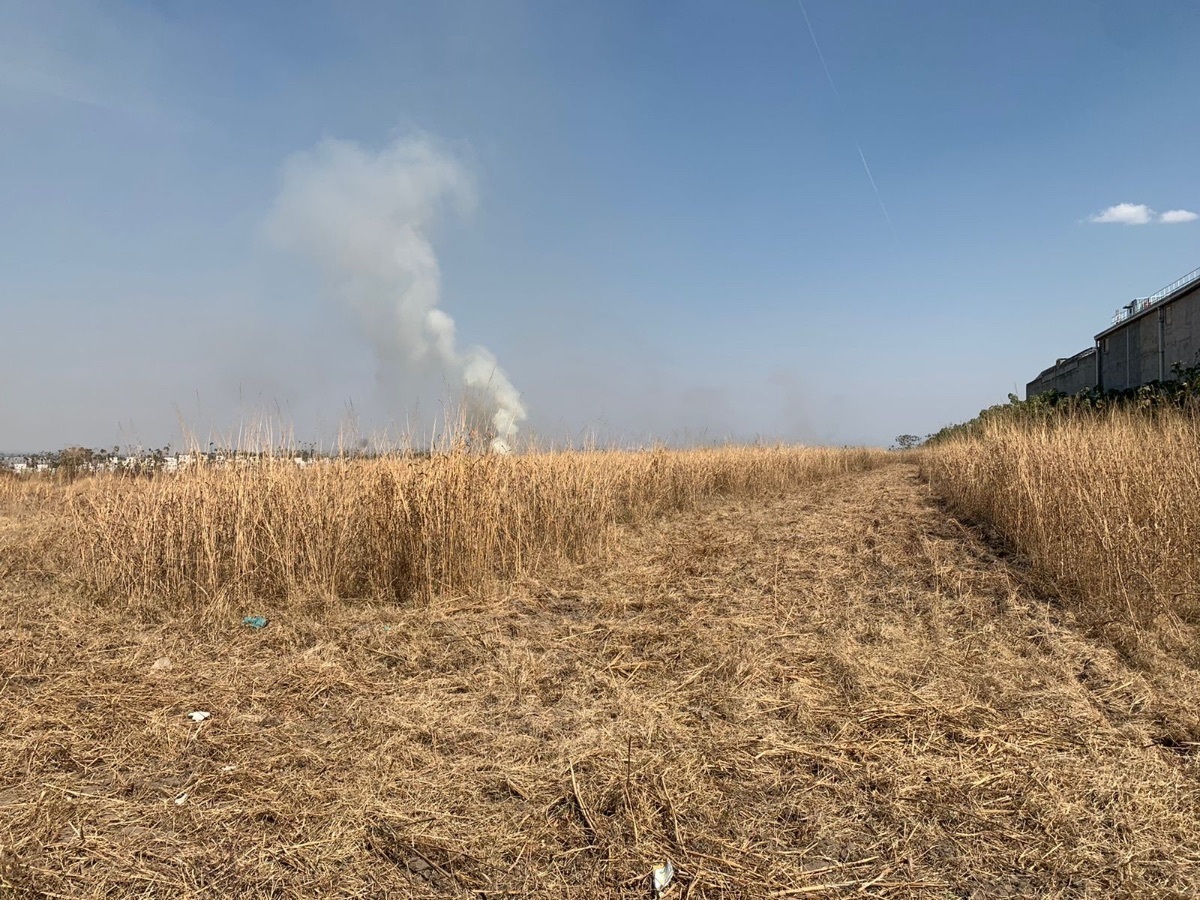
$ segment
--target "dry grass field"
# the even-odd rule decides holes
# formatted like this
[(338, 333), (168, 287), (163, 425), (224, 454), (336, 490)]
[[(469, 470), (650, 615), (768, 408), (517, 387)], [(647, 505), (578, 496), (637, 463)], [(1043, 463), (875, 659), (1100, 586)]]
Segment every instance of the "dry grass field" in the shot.
[(991, 423), (978, 438), (955, 440), (926, 451), (922, 463), (933, 486), (960, 514), (990, 524), (1007, 543), (1029, 559), (1040, 574), (1050, 580), (1086, 622), (1136, 659), (1157, 647), (1177, 650), (1200, 666), (1200, 646), (1194, 626), (1200, 624), (1200, 420), (1191, 415), (1165, 409), (1153, 417), (1138, 412), (1117, 410), (1100, 417), (1085, 415), (1051, 424)]
[[(1129, 656), (1086, 614), (1085, 592), (1102, 589), (1053, 569), (1000, 513), (1030, 502), (1019, 497), (987, 507), (966, 489), (1006, 452), (984, 442), (924, 456), (933, 492), (910, 457), (860, 451), (750, 450), (388, 460), (301, 470), (279, 466), (153, 479), (0, 485), (0, 897), (651, 897), (650, 870), (669, 859), (677, 872), (664, 897), (1194, 897), (1200, 892), (1200, 685), (1186, 653)], [(1148, 623), (1131, 594), (1132, 634), (1182, 628), (1187, 608)], [(994, 524), (963, 526), (940, 495), (960, 512)], [(269, 618), (261, 631), (241, 624), (247, 613)]]
[(267, 458), (151, 479), (108, 476), (84, 479), (61, 490), (53, 483), (30, 478), (0, 480), (0, 500), (15, 528), (26, 527), (26, 534), (10, 536), (8, 571), (56, 571), (98, 600), (173, 615), (183, 608), (224, 617), (233, 603), (315, 597), (427, 602), (435, 597), (488, 590), (500, 579), (530, 574), (559, 559), (585, 559), (603, 552), (615, 526), (689, 508), (708, 497), (772, 497), (839, 474), (880, 466), (886, 457), (880, 451), (774, 447), (732, 447), (687, 451), (539, 453), (514, 457), (475, 453), (452, 444), (447, 451), (424, 457), (389, 456), (367, 460), (336, 458), (302, 469), (287, 458)]

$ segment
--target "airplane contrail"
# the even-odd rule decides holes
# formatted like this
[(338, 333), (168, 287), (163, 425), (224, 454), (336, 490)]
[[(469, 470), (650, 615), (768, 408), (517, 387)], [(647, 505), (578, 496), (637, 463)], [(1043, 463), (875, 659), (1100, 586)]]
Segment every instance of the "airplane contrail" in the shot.
[(893, 235), (894, 241), (899, 239), (883, 199), (874, 179), (861, 146), (856, 142), (856, 147), (868, 178), (875, 194), (883, 214)]
[[(841, 105), (841, 97), (826, 61), (805, 6), (803, 0), (797, 0), (810, 34), (815, 49), (831, 89), (837, 101)], [(884, 201), (873, 176), (864, 153), (859, 142), (855, 139), (855, 145), (874, 193), (895, 241), (899, 240), (893, 223)]]
[(818, 56), (829, 84), (835, 96), (840, 103), (841, 99), (826, 61), (820, 47), (814, 30), (804, 5), (803, 0), (798, 0), (801, 10)]

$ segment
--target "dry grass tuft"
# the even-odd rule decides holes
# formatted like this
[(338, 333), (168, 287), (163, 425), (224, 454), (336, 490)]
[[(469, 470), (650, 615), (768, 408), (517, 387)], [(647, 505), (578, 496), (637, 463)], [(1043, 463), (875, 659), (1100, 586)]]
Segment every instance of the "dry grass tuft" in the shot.
[(68, 485), (50, 478), (22, 478), (0, 473), (0, 579), (19, 577), (44, 578), (62, 572), (62, 553), (65, 541), (65, 519), (61, 513), (70, 489)]
[(961, 513), (988, 523), (1072, 598), (1087, 621), (1120, 636), (1122, 628), (1140, 630), (1200, 623), (1200, 421), (1191, 415), (1166, 410), (1154, 417), (1118, 410), (1102, 417), (1086, 416), (1044, 424), (991, 422), (978, 438), (958, 439), (924, 450), (922, 465), (933, 487)]

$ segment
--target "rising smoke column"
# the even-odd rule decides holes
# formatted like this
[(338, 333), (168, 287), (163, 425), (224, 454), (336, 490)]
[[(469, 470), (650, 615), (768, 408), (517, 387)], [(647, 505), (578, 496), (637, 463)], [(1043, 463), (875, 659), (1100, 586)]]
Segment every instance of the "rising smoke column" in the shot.
[(267, 221), (267, 234), (277, 245), (310, 257), (327, 273), (337, 298), (357, 315), (381, 363), (398, 363), (413, 371), (437, 372), (463, 388), (470, 411), (483, 413), (494, 433), (493, 450), (507, 451), (526, 413), (519, 394), (486, 347), (458, 350), (454, 319), (440, 307), (441, 276), (429, 233), (439, 213), (447, 206), (466, 212), (474, 204), (472, 179), (462, 165), (425, 135), (400, 138), (375, 154), (352, 142), (326, 139), (311, 150), (291, 156), (284, 165), (282, 187)]

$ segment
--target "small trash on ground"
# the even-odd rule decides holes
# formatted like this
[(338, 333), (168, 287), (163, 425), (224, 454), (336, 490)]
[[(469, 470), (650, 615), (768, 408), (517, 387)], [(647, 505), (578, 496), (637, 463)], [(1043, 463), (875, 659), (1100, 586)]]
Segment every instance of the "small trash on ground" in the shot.
[(667, 861), (662, 865), (655, 867), (652, 871), (652, 886), (655, 897), (660, 897), (662, 893), (671, 882), (674, 876), (675, 871), (671, 862)]
[(173, 667), (172, 661), (167, 657), (162, 657), (155, 660), (151, 667), (152, 670), (167, 670)]
[(268, 624), (268, 620), (265, 616), (246, 616), (243, 620), (243, 624), (255, 629), (262, 629)]
[(224, 774), (232, 773), (237, 770), (237, 765), (230, 764), (222, 767), (220, 771)]
[(174, 803), (179, 806), (181, 806), (185, 804), (188, 798), (188, 794), (186, 791), (181, 793), (174, 798)]
[(207, 711), (192, 711), (187, 714), (190, 720), (197, 723), (203, 722), (211, 717), (211, 713)]

